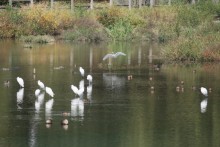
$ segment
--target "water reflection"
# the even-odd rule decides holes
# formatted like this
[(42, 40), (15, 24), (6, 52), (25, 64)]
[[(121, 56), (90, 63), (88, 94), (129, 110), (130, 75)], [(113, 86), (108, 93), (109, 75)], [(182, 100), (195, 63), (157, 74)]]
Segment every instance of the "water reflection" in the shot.
[(92, 84), (89, 84), (87, 87), (87, 99), (90, 101), (88, 102), (92, 102)]
[(35, 107), (36, 113), (39, 113), (40, 109), (40, 102), (37, 100), (35, 100)]
[(34, 114), (33, 118), (31, 120), (30, 126), (31, 125), (29, 133), (29, 147), (33, 147), (37, 146), (37, 136), (39, 123), (40, 117), (38, 113)]
[[(155, 55), (158, 49), (152, 46), (150, 48), (146, 45), (137, 44), (127, 45), (113, 45), (105, 46), (67, 43), (52, 45), (42, 45), (37, 48), (33, 48), (28, 51), (23, 51), (17, 43), (14, 47), (11, 41), (6, 47), (2, 48), (0, 56), (0, 68), (7, 67), (11, 69), (6, 71), (0, 70), (0, 81), (10, 80), (10, 87), (6, 88), (0, 88), (0, 138), (0, 146), (75, 146), (82, 147), (89, 146), (93, 147), (100, 146), (108, 147), (112, 146), (117, 147), (125, 146), (129, 147), (138, 146), (198, 146), (202, 147), (211, 146), (219, 146), (220, 128), (219, 110), (220, 100), (219, 85), (220, 79), (219, 75), (220, 69), (220, 65), (180, 64), (162, 64), (161, 60), (155, 59)], [(34, 98), (34, 91), (38, 86), (33, 78), (33, 68), (36, 68), (36, 79), (41, 79), (50, 85), (56, 94), (56, 99), (45, 99), (45, 92), (42, 91)], [(102, 59), (105, 54), (113, 51), (115, 52), (119, 51), (126, 52), (127, 56), (118, 58), (112, 62), (112, 68), (111, 72), (106, 72), (108, 69)], [(201, 99), (201, 94), (198, 89), (193, 91), (192, 85), (199, 87), (202, 85), (214, 88), (207, 99)], [(78, 71), (79, 66), (83, 67), (93, 75), (94, 81), (90, 84), (83, 80)], [(85, 88), (84, 97), (73, 98), (73, 93), (69, 87), (73, 83), (82, 88)], [(24, 90), (19, 89), (15, 79), (18, 75), (24, 77), (26, 86)], [(49, 129), (45, 128), (45, 121), (41, 121), (41, 117), (47, 119), (53, 118), (53, 128), (50, 124), (46, 124)], [(60, 122), (63, 118), (67, 118), (71, 116), (69, 124), (61, 127)], [(63, 110), (71, 113), (67, 116), (60, 115)], [(180, 81), (184, 81), (184, 89), (181, 88)], [(20, 107), (21, 111), (17, 111), (16, 103)], [(13, 67), (19, 67), (19, 70), (11, 70)], [(87, 98), (91, 102), (88, 106), (86, 102)], [(77, 74), (72, 73), (74, 67)], [(41, 113), (44, 108), (45, 105), (45, 113)], [(116, 92), (111, 90), (113, 89), (119, 90)], [(16, 102), (15, 96), (18, 90)], [(196, 70), (196, 74), (192, 71)], [(30, 52), (32, 55), (30, 59)]]
[(18, 92), (17, 93), (17, 109), (22, 109), (21, 105), (23, 102), (24, 92), (24, 88), (20, 88)]
[(71, 100), (71, 116), (73, 117), (77, 117), (78, 116), (82, 118), (80, 119), (83, 119), (84, 113), (84, 102), (82, 98), (75, 98)]
[(201, 111), (201, 113), (205, 113), (207, 108), (208, 102), (208, 98), (205, 98), (205, 99), (201, 101), (200, 105)]
[(52, 108), (54, 103), (54, 99), (52, 99), (48, 100), (45, 104), (45, 118), (46, 120), (51, 119), (52, 119)]
[(112, 73), (103, 73), (103, 78), (104, 84), (106, 87), (106, 88), (110, 89), (119, 88), (125, 85), (126, 81), (126, 78), (125, 77), (121, 77), (116, 74)]
[(70, 126), (66, 125), (62, 125), (62, 127), (64, 130), (68, 130), (68, 127)]
[(44, 91), (40, 93), (40, 94), (36, 96), (35, 105), (36, 113), (39, 113), (40, 109), (43, 104), (45, 95), (45, 92)]

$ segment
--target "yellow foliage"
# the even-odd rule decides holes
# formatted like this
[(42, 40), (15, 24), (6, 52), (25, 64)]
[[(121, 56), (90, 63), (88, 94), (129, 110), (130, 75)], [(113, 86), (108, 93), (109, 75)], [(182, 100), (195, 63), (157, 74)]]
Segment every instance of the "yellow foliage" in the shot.
[(69, 9), (65, 9), (61, 10), (57, 9), (51, 9), (44, 4), (36, 4), (38, 5), (34, 5), (31, 9), (27, 9), (26, 7), (22, 7), (21, 11), (24, 16), (25, 20), (26, 18), (27, 23), (31, 24), (34, 27), (36, 27), (36, 29), (43, 30), (43, 32), (49, 33), (53, 33), (53, 31), (68, 27), (71, 25), (74, 19), (73, 15)]

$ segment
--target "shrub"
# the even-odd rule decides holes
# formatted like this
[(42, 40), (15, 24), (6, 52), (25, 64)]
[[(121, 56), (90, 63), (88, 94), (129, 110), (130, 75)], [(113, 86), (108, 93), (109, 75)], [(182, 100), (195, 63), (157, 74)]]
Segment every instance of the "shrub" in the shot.
[(95, 41), (106, 40), (107, 36), (106, 35), (106, 31), (105, 33), (104, 28), (100, 23), (93, 19), (87, 18), (82, 18), (74, 21), (74, 28), (65, 32), (63, 35), (65, 40), (86, 40)]
[(112, 25), (124, 17), (125, 17), (124, 13), (123, 13), (122, 9), (121, 9), (117, 7), (112, 7), (108, 9), (105, 9), (101, 11), (98, 14), (98, 18), (97, 16), (98, 21), (106, 27), (108, 27)]
[(179, 8), (178, 15), (177, 17), (178, 21), (181, 25), (181, 26), (190, 27), (194, 27), (198, 26), (201, 21), (202, 17), (201, 19), (201, 15), (199, 11), (197, 11), (190, 6), (183, 6)]
[(61, 10), (57, 9), (51, 10), (47, 8), (47, 5), (42, 3), (43, 4), (39, 4), (35, 5), (30, 9), (28, 9), (24, 7), (21, 10), (25, 18), (27, 27), (31, 30), (31, 34), (36, 35), (41, 34), (39, 35), (50, 34), (54, 34), (58, 32), (62, 29), (66, 29), (72, 26), (74, 18), (70, 11), (68, 10)]
[(1, 13), (0, 14), (0, 35), (1, 39), (3, 36), (3, 38), (8, 37), (15, 37), (16, 35), (21, 33), (22, 29), (20, 29), (23, 25), (23, 20), (24, 20), (22, 15), (20, 14), (18, 10), (14, 10), (9, 7), (7, 8), (9, 9), (7, 9)]
[(189, 60), (191, 61), (200, 60), (202, 56), (201, 55), (204, 48), (205, 42), (202, 42), (201, 39), (203, 38), (199, 37), (187, 38), (183, 37), (179, 37), (178, 39), (171, 42), (163, 48), (162, 52), (162, 56), (165, 58), (169, 60)]
[(131, 22), (129, 22), (126, 20), (121, 19), (107, 29), (107, 31), (111, 37), (112, 39), (119, 40), (123, 40), (132, 39), (132, 32), (133, 28), (130, 23)]
[(202, 60), (207, 61), (220, 61), (220, 49), (219, 51), (220, 45), (219, 44), (217, 45), (213, 45), (210, 47), (206, 49), (202, 52)]

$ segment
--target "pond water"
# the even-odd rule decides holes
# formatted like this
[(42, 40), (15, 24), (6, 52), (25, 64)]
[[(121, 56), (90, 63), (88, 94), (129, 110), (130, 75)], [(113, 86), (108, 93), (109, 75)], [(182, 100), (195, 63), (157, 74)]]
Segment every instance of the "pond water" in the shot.
[[(201, 147), (214, 146), (220, 146), (220, 88), (219, 81), (220, 66), (218, 63), (204, 64), (165, 64), (159, 57), (160, 50), (157, 45), (148, 43), (130, 43), (94, 44), (67, 42), (59, 42), (52, 44), (39, 45), (34, 44), (32, 49), (25, 48), (23, 43), (10, 40), (1, 40), (0, 46), (0, 146), (5, 147), (39, 147), (43, 146), (48, 147), (61, 147), (65, 146), (78, 147), (130, 147), (165, 146), (169, 147), (174, 146), (197, 146)], [(35, 90), (39, 88), (37, 81), (41, 80), (46, 86), (51, 87), (55, 95), (53, 98), (43, 91), (37, 96), (35, 96)], [(104, 61), (102, 59), (105, 54), (120, 51), (126, 53), (126, 56), (120, 56), (114, 59), (108, 59)], [(71, 91), (71, 85), (80, 86), (84, 87), (84, 93), (80, 98)], [(24, 78), (24, 89), (20, 88), (16, 80), (18, 76)], [(203, 86), (209, 90), (208, 97), (203, 96), (200, 92), (199, 88)], [(78, 69), (81, 65), (85, 70), (85, 78), (82, 77)], [(89, 73), (93, 76), (93, 81), (90, 85), (86, 78)], [(67, 118), (69, 121), (69, 125), (61, 125), (61, 120)], [(53, 101), (53, 106), (46, 109), (45, 105)], [(47, 119), (52, 119), (52, 124), (45, 124)], [(67, 112), (67, 116), (63, 116), (61, 112)], [(4, 84), (8, 80), (10, 84)]]

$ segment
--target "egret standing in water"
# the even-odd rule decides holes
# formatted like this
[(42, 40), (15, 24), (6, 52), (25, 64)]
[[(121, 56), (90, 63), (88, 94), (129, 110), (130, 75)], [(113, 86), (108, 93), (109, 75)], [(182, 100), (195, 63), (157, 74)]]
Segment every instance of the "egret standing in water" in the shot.
[(51, 97), (55, 97), (53, 96), (55, 95), (50, 87), (46, 87), (46, 93), (50, 95)]
[(85, 73), (84, 69), (81, 67), (79, 67), (79, 69), (81, 76), (85, 77), (84, 76), (84, 72)]
[(77, 86), (71, 85), (71, 88), (75, 94), (80, 96), (81, 97), (84, 91), (84, 88), (77, 89), (79, 88), (75, 87)]
[(45, 87), (44, 83), (39, 80), (38, 79), (38, 84), (41, 89), (45, 89)]
[(48, 100), (45, 104), (46, 111), (47, 110), (51, 110), (53, 106), (54, 100), (55, 99), (52, 99)]
[(18, 77), (17, 76), (17, 81), (21, 87), (24, 87), (24, 80), (22, 78)]
[(206, 88), (202, 87), (200, 89), (201, 93), (205, 96), (208, 96), (208, 92)]
[(87, 79), (89, 82), (90, 85), (92, 81), (92, 79), (93, 79), (91, 75), (87, 75)]
[(108, 54), (103, 57), (103, 60), (105, 60), (109, 58), (116, 58), (121, 55), (124, 56), (126, 56), (126, 54), (122, 52), (118, 52), (114, 54), (115, 53), (112, 53)]
[(35, 92), (35, 96), (37, 97), (40, 93), (40, 89), (36, 89)]

